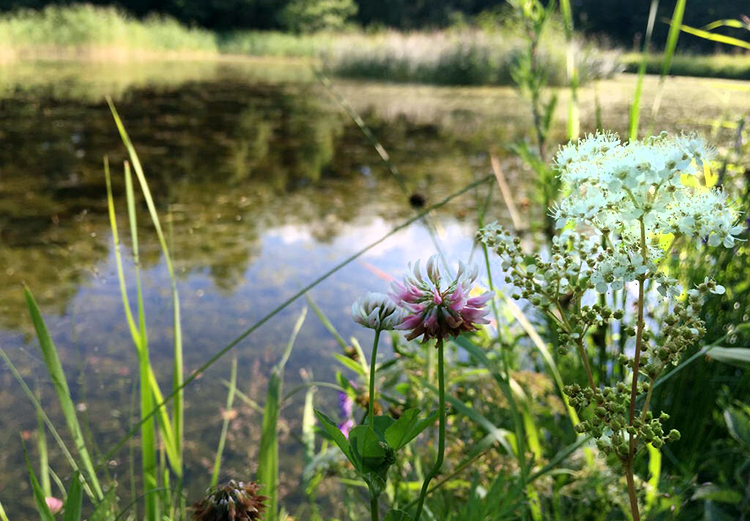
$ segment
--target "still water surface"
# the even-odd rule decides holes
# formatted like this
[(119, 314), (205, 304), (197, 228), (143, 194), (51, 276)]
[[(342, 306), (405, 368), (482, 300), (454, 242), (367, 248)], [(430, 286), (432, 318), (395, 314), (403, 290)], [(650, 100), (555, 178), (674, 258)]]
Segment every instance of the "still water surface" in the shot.
[[(0, 101), (0, 345), (39, 394), (54, 420), (60, 419), (52, 387), (42, 365), (23, 300), (21, 283), (26, 283), (39, 300), (70, 380), (73, 395), (100, 451), (105, 452), (129, 429), (137, 362), (124, 319), (107, 216), (102, 159), (107, 155), (115, 171), (115, 201), (121, 216), (126, 212), (121, 164), (126, 156), (103, 97), (112, 95), (139, 153), (162, 217), (168, 223), (182, 304), (186, 372), (193, 370), (268, 312), (328, 269), (414, 215), (408, 198), (417, 192), (430, 206), (489, 172), (488, 150), (498, 153), (526, 217), (542, 212), (528, 202), (533, 177), (503, 150), (530, 133), (527, 105), (514, 90), (505, 88), (455, 88), (336, 82), (336, 88), (364, 117), (400, 169), (403, 184), (390, 173), (357, 127), (303, 64), (213, 62), (185, 63), (107, 64), (55, 63), (18, 64), (1, 68)], [(398, 276), (411, 260), (432, 255), (438, 243), (451, 260), (470, 259), (478, 205), (493, 187), (484, 184), (434, 212), (430, 228), (421, 220), (398, 232), (316, 287), (310, 294), (346, 338), (355, 334), (366, 345), (369, 332), (356, 328), (347, 314), (352, 301), (366, 291), (385, 291), (390, 276)], [(278, 357), (304, 302), (298, 301), (245, 340), (186, 390), (186, 481), (192, 499), (206, 487), (222, 422), (221, 412), (231, 356), (239, 358), (239, 389), (262, 403), (268, 370)], [(656, 130), (701, 130), (719, 144), (731, 142), (732, 132), (712, 123), (719, 118), (734, 120), (750, 109), (749, 84), (674, 78), (664, 88)], [(12, 519), (31, 517), (32, 496), (25, 474), (19, 431), (33, 447), (36, 420), (32, 406), (5, 366), (0, 371), (0, 498)], [(171, 313), (167, 270), (141, 204), (141, 256), (152, 359), (166, 389), (171, 371)], [(302, 381), (303, 373), (329, 382), (335, 374), (337, 345), (311, 312), (285, 371), (289, 388)], [(581, 91), (583, 128), (594, 130), (597, 97), (606, 129), (624, 130), (635, 78), (624, 76)], [(225, 475), (245, 479), (257, 450), (261, 416), (242, 407), (230, 431), (223, 470)], [(288, 504), (295, 502), (301, 466), (300, 446), (292, 436), (284, 436), (282, 479)], [(125, 449), (108, 466), (127, 497), (128, 453)], [(284, 421), (294, 430), (301, 406), (301, 394), (283, 412)], [(658, 82), (646, 80), (645, 125)], [(51, 464), (62, 477), (71, 473), (56, 450)], [(332, 391), (323, 389), (316, 395), (321, 404), (333, 404)], [(505, 219), (501, 203), (490, 207), (490, 219)], [(130, 252), (126, 246), (127, 271), (132, 275)], [(562, 121), (553, 139), (562, 140)]]

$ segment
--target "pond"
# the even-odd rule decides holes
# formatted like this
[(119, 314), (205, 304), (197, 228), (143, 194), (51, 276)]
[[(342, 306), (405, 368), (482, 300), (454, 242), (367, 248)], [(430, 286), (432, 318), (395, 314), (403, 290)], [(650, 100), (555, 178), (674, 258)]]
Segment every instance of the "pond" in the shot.
[[(214, 60), (170, 63), (108, 64), (69, 62), (21, 63), (0, 68), (0, 343), (59, 427), (63, 424), (51, 383), (44, 369), (23, 298), (22, 284), (28, 285), (40, 303), (70, 381), (72, 396), (101, 454), (120, 440), (132, 423), (136, 357), (123, 312), (107, 210), (103, 160), (106, 155), (113, 169), (115, 198), (121, 232), (127, 229), (122, 163), (126, 155), (103, 96), (111, 95), (138, 151), (171, 243), (181, 297), (186, 372), (192, 371), (285, 300), (330, 269), (416, 215), (415, 201), (430, 206), (490, 173), (489, 153), (498, 154), (524, 218), (543, 215), (530, 199), (534, 177), (507, 150), (513, 142), (531, 135), (529, 107), (511, 88), (458, 88), (334, 81), (336, 91), (363, 117), (399, 171), (391, 172), (359, 128), (304, 63), (257, 60)], [(353, 300), (368, 291), (381, 291), (413, 261), (442, 249), (452, 261), (471, 259), (478, 212), (495, 186), (485, 182), (395, 233), (312, 289), (310, 295), (346, 339), (355, 334), (365, 344), (370, 335), (353, 324), (348, 313)], [(249, 336), (186, 389), (186, 481), (191, 499), (197, 498), (208, 483), (219, 434), (231, 359), (238, 358), (240, 390), (262, 404), (270, 368), (279, 357), (305, 301), (301, 298)], [(699, 79), (668, 79), (660, 92), (657, 78), (646, 78), (642, 128), (652, 127), (652, 101), (660, 96), (657, 131), (700, 130), (717, 144), (732, 143), (732, 130), (721, 126), (750, 110), (750, 84)], [(37, 420), (32, 405), (5, 364), (0, 369), (0, 497), (11, 519), (32, 517), (33, 501), (18, 433), (33, 450)], [(144, 206), (139, 200), (141, 259), (151, 358), (166, 390), (173, 357), (169, 276)], [(330, 382), (341, 367), (333, 356), (341, 350), (319, 319), (309, 312), (285, 371), (287, 390), (308, 378)], [(625, 132), (636, 78), (626, 75), (581, 90), (582, 128), (595, 130), (599, 104), (604, 128)], [(262, 416), (240, 402), (225, 452), (223, 475), (242, 478), (253, 472)], [(294, 505), (303, 461), (296, 437), (304, 393), (299, 393), (283, 410), (282, 504)], [(128, 448), (109, 461), (109, 470), (127, 503)], [(553, 141), (564, 139), (565, 92), (561, 92)], [(507, 219), (499, 194), (493, 195), (487, 220)], [(71, 475), (63, 457), (53, 448), (50, 464), (62, 477)], [(321, 404), (334, 404), (336, 392), (321, 388), (315, 398)], [(133, 265), (126, 239), (126, 274), (133, 283)]]

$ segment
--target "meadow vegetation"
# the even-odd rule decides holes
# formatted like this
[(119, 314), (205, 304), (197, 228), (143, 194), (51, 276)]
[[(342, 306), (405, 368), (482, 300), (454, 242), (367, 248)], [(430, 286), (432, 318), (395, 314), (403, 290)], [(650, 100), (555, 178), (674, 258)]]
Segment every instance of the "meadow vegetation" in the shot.
[[(555, 5), (530, 0), (513, 3), (520, 25), (526, 29), (503, 78), (516, 84), (533, 119), (534, 135), (506, 144), (534, 178), (533, 203), (543, 209), (544, 217), (525, 223), (497, 160), (486, 174), (395, 226), (289, 296), (188, 374), (183, 363), (180, 299), (167, 236), (135, 147), (112, 101), (107, 100), (128, 159), (115, 169), (104, 159), (104, 179), (124, 320), (138, 356), (138, 410), (133, 428), (105, 452), (94, 451), (81, 426), (63, 367), (30, 287), (24, 295), (68, 433), (63, 438), (4, 351), (0, 355), (33, 404), (39, 418), (34, 457), (26, 459), (37, 510), (44, 521), (62, 511), (65, 520), (173, 519), (230, 520), (346, 519), (379, 521), (622, 520), (742, 519), (750, 509), (750, 347), (750, 305), (748, 229), (750, 129), (735, 122), (736, 144), (716, 150), (696, 136), (645, 136), (639, 122), (641, 89), (635, 90), (627, 138), (601, 132), (580, 140), (577, 90), (587, 71), (571, 58), (580, 47), (573, 36), (569, 1), (561, 2), (565, 36), (554, 43), (566, 72), (557, 77), (543, 52)], [(237, 391), (236, 365), (228, 382), (227, 411), (237, 395), (263, 414), (254, 480), (219, 482), (229, 413), (218, 436), (212, 476), (188, 476), (184, 471), (184, 389), (263, 325), (300, 298), (307, 299), (271, 372), (262, 406)], [(383, 294), (369, 294), (352, 306), (353, 320), (370, 329), (365, 342), (344, 338), (308, 293), (317, 285), (399, 231), (419, 220), (432, 230), (431, 212), (462, 196), (473, 196), (478, 241), (470, 265), (449, 263), (441, 253), (413, 266)], [(154, 230), (169, 273), (174, 365), (165, 388), (151, 365), (139, 260), (139, 221), (144, 215)], [(397, 52), (387, 38), (418, 38), (419, 58), (402, 60), (404, 79), (421, 78), (420, 64), (464, 63), (484, 82), (501, 82), (490, 39), (483, 48), (444, 33), (438, 36), (388, 36), (362, 57)], [(298, 389), (284, 391), (285, 369), (310, 308), (334, 342), (339, 369), (333, 382), (306, 381)], [(280, 411), (296, 392), (305, 394), (298, 434), (304, 468), (298, 503), (286, 505), (279, 470)], [(557, 98), (555, 83), (570, 88), (566, 134), (571, 143), (552, 154), (551, 130)], [(131, 502), (107, 472), (107, 461), (131, 444)], [(364, 119), (321, 77), (394, 176), (399, 172)], [(47, 432), (68, 461), (70, 478), (60, 481), (48, 466)], [(185, 479), (198, 479), (211, 487), (190, 511), (184, 492)], [(503, 204), (511, 215), (512, 231), (485, 222), (492, 204)], [(680, 31), (670, 33), (660, 73), (668, 75)], [(116, 174), (127, 192), (125, 209), (116, 208), (111, 179)], [(325, 388), (337, 391), (339, 411), (316, 396)], [(123, 269), (124, 238), (133, 261), (131, 273)], [(671, 23), (678, 27), (686, 2), (680, 0)], [(451, 252), (434, 233), (435, 250)], [(127, 227), (118, 228), (119, 213), (127, 214)], [(368, 68), (389, 69), (376, 59)], [(378, 354), (381, 341), (392, 349)]]

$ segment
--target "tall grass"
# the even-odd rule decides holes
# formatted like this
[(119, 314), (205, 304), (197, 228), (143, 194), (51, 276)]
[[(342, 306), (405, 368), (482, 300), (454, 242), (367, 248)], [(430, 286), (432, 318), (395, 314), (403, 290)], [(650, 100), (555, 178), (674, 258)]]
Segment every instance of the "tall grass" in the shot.
[(67, 6), (49, 6), (41, 10), (22, 10), (0, 16), (0, 54), (13, 58), (56, 57), (86, 57), (95, 58), (126, 57), (148, 53), (180, 52), (187, 53), (216, 54), (218, 50), (215, 35), (210, 31), (187, 27), (168, 17), (154, 16), (141, 21), (132, 18), (114, 7), (97, 7), (85, 4)]
[[(670, 74), (677, 76), (708, 77), (742, 80), (750, 80), (750, 55), (744, 54), (721, 54), (705, 55), (675, 54), (672, 59), (670, 70)], [(664, 55), (658, 53), (645, 55), (645, 73), (650, 74), (660, 74), (664, 63)], [(635, 72), (642, 58), (642, 54), (634, 53), (623, 54), (621, 60), (626, 72)]]
[[(388, 31), (371, 35), (353, 34), (338, 38), (330, 49), (322, 54), (323, 63), (328, 72), (337, 76), (403, 82), (462, 85), (505, 85), (513, 83), (512, 70), (523, 50), (524, 40), (508, 31), (487, 32), (475, 29), (462, 29), (445, 31), (404, 33)], [(618, 71), (617, 53), (606, 53), (576, 40), (571, 40), (569, 46), (576, 48), (578, 81), (585, 82), (593, 79), (610, 77)], [(539, 54), (540, 65), (545, 69), (549, 85), (568, 85), (568, 54), (564, 37), (556, 32), (542, 42)]]

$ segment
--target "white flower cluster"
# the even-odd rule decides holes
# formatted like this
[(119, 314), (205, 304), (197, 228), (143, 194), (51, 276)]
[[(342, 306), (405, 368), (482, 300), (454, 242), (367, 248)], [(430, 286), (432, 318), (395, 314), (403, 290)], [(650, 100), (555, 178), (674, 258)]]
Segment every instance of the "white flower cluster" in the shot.
[(571, 221), (594, 227), (606, 235), (614, 231), (624, 243), (625, 250), (637, 251), (641, 249), (641, 222), (648, 238), (653, 239), (664, 234), (682, 235), (705, 240), (711, 246), (732, 247), (743, 227), (737, 225), (738, 213), (727, 201), (726, 195), (722, 191), (706, 187), (700, 180), (704, 161), (709, 160), (714, 152), (695, 136), (670, 137), (665, 133), (640, 141), (622, 143), (615, 133), (591, 135), (580, 141), (561, 147), (556, 159), (562, 181), (571, 189), (570, 195), (551, 211), (561, 228)]

